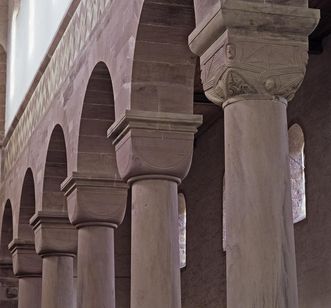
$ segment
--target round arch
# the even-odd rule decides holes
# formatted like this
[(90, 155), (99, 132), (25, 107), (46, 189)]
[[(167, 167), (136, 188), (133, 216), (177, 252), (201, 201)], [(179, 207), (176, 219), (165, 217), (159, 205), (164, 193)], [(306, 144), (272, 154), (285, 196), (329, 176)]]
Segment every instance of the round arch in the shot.
[(30, 168), (26, 172), (24, 178), (21, 195), (20, 202), (19, 216), (18, 225), (18, 238), (22, 240), (30, 240), (28, 241), (34, 240), (34, 235), (33, 230), (29, 223), (30, 219), (35, 213), (35, 187), (33, 174)]
[(80, 123), (78, 149), (77, 172), (83, 173), (103, 175), (118, 178), (118, 174), (114, 147), (107, 137), (107, 129), (115, 122), (115, 105), (112, 81), (108, 68), (104, 62), (98, 62), (95, 66), (90, 76), (86, 90), (83, 105)]
[(66, 179), (67, 175), (67, 159), (66, 146), (65, 139), (62, 127), (57, 124), (54, 128), (50, 139), (47, 154), (44, 175), (42, 209), (48, 211), (62, 211), (67, 212), (66, 202), (64, 194), (61, 190), (61, 186), (62, 182)]
[(166, 1), (153, 2), (155, 1), (144, 1), (142, 9), (136, 38), (132, 76), (131, 109), (135, 109), (159, 112), (192, 113), (193, 109), (193, 93), (196, 58), (189, 49), (187, 41), (189, 34), (193, 31), (195, 24), (194, 9), (193, 0), (174, 0), (170, 2)]
[(3, 214), (2, 219), (1, 238), (0, 239), (0, 260), (2, 264), (6, 263), (10, 264), (12, 263), (11, 259), (11, 255), (8, 248), (9, 243), (12, 241), (13, 237), (13, 215), (12, 206), (10, 200), (7, 200), (7, 201), (5, 205)]
[(9, 199), (5, 204), (4, 211), (2, 217), (1, 233), (0, 244), (0, 307), (17, 307), (18, 283), (17, 279), (14, 275), (12, 261), (12, 257), (9, 251), (8, 246), (12, 240), (13, 236), (13, 216), (12, 205)]

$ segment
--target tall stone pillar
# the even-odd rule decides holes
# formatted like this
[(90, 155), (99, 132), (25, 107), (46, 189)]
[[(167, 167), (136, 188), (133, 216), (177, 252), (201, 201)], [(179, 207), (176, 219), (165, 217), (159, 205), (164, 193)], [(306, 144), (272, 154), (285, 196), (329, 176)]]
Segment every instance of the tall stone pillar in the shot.
[(42, 258), (42, 302), (41, 307), (50, 308), (72, 308), (74, 304), (73, 262), (76, 255), (77, 247), (77, 232), (68, 219), (67, 213), (63, 212), (39, 211), (31, 218), (30, 223), (32, 225), (35, 235), (35, 243), (36, 251)]
[(226, 210), (227, 308), (248, 307), (262, 308), (266, 307), (289, 308), (298, 308), (296, 268), (289, 174), (287, 125), (286, 105), (292, 99), (304, 77), (307, 60), (307, 37), (318, 22), (318, 12), (311, 9), (270, 4), (227, 0), (222, 3), (221, 10), (198, 26), (189, 39), (191, 49), (201, 57), (202, 79), (205, 92), (209, 99), (223, 108), (225, 120), (225, 162)]
[(9, 249), (12, 254), (13, 262), (13, 268), (15, 276), (17, 277), (19, 282), (18, 301), (18, 308), (41, 308), (42, 274), (42, 260), (40, 256), (36, 253), (35, 248), (34, 242), (30, 241), (15, 239), (9, 245)]
[(115, 308), (115, 278), (114, 255), (114, 230), (123, 221), (126, 207), (128, 186), (117, 179), (87, 174), (74, 173), (63, 183), (62, 188), (67, 198), (68, 209), (70, 221), (75, 225), (78, 230), (78, 257), (77, 272), (78, 276), (77, 293), (77, 307), (83, 308), (104, 307)]
[(177, 308), (181, 307), (178, 220), (178, 192), (177, 185), (186, 176), (191, 163), (193, 148), (194, 134), (201, 121), (201, 116), (184, 114), (127, 110), (123, 117), (111, 127), (108, 133), (112, 138), (115, 145), (118, 166), (121, 177), (132, 185), (132, 244), (131, 253), (131, 308), (144, 308), (167, 307)]

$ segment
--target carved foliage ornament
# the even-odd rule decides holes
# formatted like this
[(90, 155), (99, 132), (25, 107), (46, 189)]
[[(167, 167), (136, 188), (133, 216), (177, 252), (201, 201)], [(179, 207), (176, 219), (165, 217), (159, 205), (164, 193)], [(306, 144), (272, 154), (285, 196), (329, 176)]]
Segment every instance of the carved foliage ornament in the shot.
[(304, 42), (289, 43), (284, 41), (262, 40), (230, 35), (227, 31), (222, 37), (213, 44), (201, 58), (202, 76), (202, 82), (207, 97), (216, 104), (221, 105), (229, 99), (234, 97), (253, 94), (273, 97), (277, 96), (282, 97), (289, 101), (293, 98), (296, 92), (300, 86), (304, 77), (307, 60), (307, 44)]

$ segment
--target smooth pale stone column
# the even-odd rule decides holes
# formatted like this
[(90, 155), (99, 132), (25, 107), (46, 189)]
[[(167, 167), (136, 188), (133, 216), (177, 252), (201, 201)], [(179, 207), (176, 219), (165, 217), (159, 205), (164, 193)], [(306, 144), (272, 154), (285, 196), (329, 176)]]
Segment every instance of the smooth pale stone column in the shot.
[(140, 110), (126, 110), (122, 117), (109, 128), (108, 135), (112, 139), (115, 146), (118, 169), (120, 177), (132, 185), (132, 212), (131, 269), (131, 308), (181, 308), (179, 239), (178, 212), (178, 184), (188, 173), (192, 160), (194, 135), (197, 131), (197, 127), (202, 123), (202, 116), (180, 113), (155, 112)]
[(18, 304), (18, 308), (40, 308), (41, 306), (41, 299), (42, 281), (41, 277), (21, 277), (23, 278), (19, 278), (19, 285)]
[(179, 262), (178, 205), (178, 191), (176, 181), (165, 179), (142, 179), (135, 181), (132, 185), (132, 242), (131, 273), (131, 308), (147, 308), (166, 307), (177, 308), (181, 307), (180, 267)]
[(227, 243), (226, 249), (227, 255), (227, 308), (247, 307), (262, 308), (268, 307), (287, 308), (298, 308), (296, 274), (296, 266), (289, 175), (287, 121), (285, 100), (266, 100), (257, 96), (245, 99), (241, 98), (229, 100), (224, 106), (225, 120), (225, 179), (227, 191), (227, 217), (226, 221)]
[(43, 211), (39, 211), (30, 219), (30, 223), (33, 227), (35, 238), (35, 243), (36, 251), (42, 258), (42, 308), (74, 308), (74, 260), (77, 250), (77, 231), (70, 223), (67, 212)]
[[(189, 37), (189, 44), (192, 51), (200, 57), (202, 85), (209, 100), (224, 108), (225, 146), (226, 225), (227, 281), (227, 308), (245, 307), (250, 308), (298, 308), (295, 255), (290, 189), (286, 105), (294, 96), (301, 84), (304, 77), (308, 58), (308, 36), (319, 22), (319, 12), (306, 7), (308, 1), (292, 0), (258, 1), (260, 2), (224, 0), (221, 4), (221, 9), (214, 15), (202, 21)], [(306, 4), (301, 7), (295, 4)]]
[(100, 174), (86, 174), (75, 172), (62, 183), (62, 189), (65, 193), (67, 201), (69, 217), (72, 224), (78, 229), (77, 276), (77, 307), (82, 308), (95, 308), (100, 307), (115, 308), (115, 292), (114, 241), (114, 229), (118, 227), (122, 222), (125, 214), (127, 198), (128, 185), (118, 180), (118, 176), (110, 177)]
[(73, 285), (73, 256), (59, 255), (49, 256), (43, 256), (43, 274), (42, 281), (43, 279), (42, 287), (43, 285), (42, 296), (42, 307), (49, 308), (73, 308), (73, 296), (74, 292)]
[(18, 279), (19, 288), (18, 291), (18, 308), (41, 308), (42, 277), (42, 258), (36, 253), (34, 240), (31, 239), (15, 238), (9, 245), (8, 247), (12, 255), (13, 265), (13, 270), (15, 275)]
[(106, 226), (86, 226), (78, 230), (78, 301), (78, 307), (83, 308), (104, 307), (111, 308), (115, 308), (115, 279), (114, 256), (114, 229)]

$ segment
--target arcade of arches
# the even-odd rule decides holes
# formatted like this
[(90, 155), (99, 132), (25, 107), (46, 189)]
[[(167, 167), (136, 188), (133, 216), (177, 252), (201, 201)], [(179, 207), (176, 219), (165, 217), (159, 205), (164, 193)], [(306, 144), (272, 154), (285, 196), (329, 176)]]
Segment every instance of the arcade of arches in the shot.
[(5, 45), (2, 33), (9, 33), (11, 17), (3, 18), (5, 8), (11, 13), (11, 1), (0, 0), (0, 126), (1, 152), (0, 227), (0, 308), (244, 308), (328, 308), (331, 304), (331, 182), (329, 170), (331, 163), (331, 110), (329, 100), (331, 96), (331, 41), (327, 1), (289, 0), (73, 0), (12, 122), (5, 123), (9, 84), (13, 79), (10, 55), (10, 34)]

